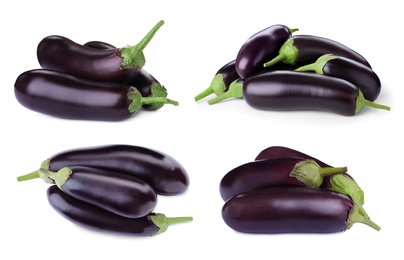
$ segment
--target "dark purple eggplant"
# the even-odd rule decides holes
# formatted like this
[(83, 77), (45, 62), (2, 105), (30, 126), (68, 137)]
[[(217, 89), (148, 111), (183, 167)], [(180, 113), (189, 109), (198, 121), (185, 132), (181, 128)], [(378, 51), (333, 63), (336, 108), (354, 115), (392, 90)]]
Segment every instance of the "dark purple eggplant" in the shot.
[(345, 231), (352, 227), (354, 223), (363, 223), (377, 230), (381, 230), (379, 226), (369, 219), (364, 218), (358, 211), (355, 203), (347, 196), (343, 194), (327, 190), (302, 187), (278, 187), (274, 188), (264, 189), (238, 195), (228, 200), (224, 205), (222, 209), (222, 217), (225, 223), (231, 228), (239, 232), (248, 233), (273, 234), (288, 233), (332, 233)]
[(55, 172), (65, 167), (73, 165), (79, 165), (99, 168), (123, 173), (132, 175), (145, 181), (155, 190), (157, 194), (164, 195), (175, 195), (180, 194), (186, 191), (189, 185), (189, 178), (187, 173), (180, 163), (170, 156), (159, 151), (139, 146), (114, 144), (116, 145), (107, 145), (87, 147), (76, 148), (60, 152), (53, 155), (43, 162), (40, 167), (42, 171), (50, 171)]
[(85, 228), (88, 229), (100, 232), (113, 233), (122, 235), (139, 236), (152, 236), (160, 234), (166, 231), (169, 225), (182, 222), (192, 221), (192, 217), (187, 217), (167, 218), (164, 214), (158, 213), (151, 213), (146, 216), (138, 218), (129, 218), (123, 217), (102, 209), (92, 204), (90, 204), (74, 198), (61, 191), (56, 185), (52, 185), (47, 190), (47, 197), (50, 204), (59, 214), (73, 223)]
[[(161, 97), (166, 98), (168, 94), (166, 88), (162, 85), (160, 83), (154, 76), (143, 68), (136, 72), (136, 74), (130, 82), (129, 80), (128, 84), (135, 88), (141, 93), (142, 97)], [(102, 49), (111, 49), (116, 47), (108, 43), (101, 41), (89, 41), (82, 45), (93, 48)], [(159, 102), (151, 104), (143, 104), (142, 108), (146, 110), (153, 111), (160, 109), (165, 103), (157, 103)]]
[(91, 81), (72, 76), (61, 72), (43, 69), (34, 69), (23, 73), (17, 78), (14, 87), (16, 98), (21, 105), (31, 110), (60, 118), (82, 120), (117, 121), (121, 121), (130, 118), (138, 112), (144, 104), (164, 103), (167, 104), (179, 105), (176, 101), (161, 97), (142, 97), (141, 93), (134, 87), (123, 84)]
[(314, 110), (325, 111), (347, 116), (352, 116), (358, 114), (364, 106), (368, 106), (379, 109), (390, 110), (390, 107), (374, 103), (365, 99), (360, 89), (348, 81), (333, 77), (306, 72), (284, 71), (271, 71), (257, 74), (244, 80), (242, 88), (243, 96), (248, 105), (256, 109), (278, 111)]
[(297, 36), (292, 36), (286, 41), (283, 44), (279, 49), (279, 55), (264, 63), (264, 67), (269, 67), (277, 63), (282, 62), (288, 64), (294, 65), (298, 67), (315, 62), (319, 57), (325, 54), (331, 54), (349, 58), (359, 62), (371, 68), (369, 63), (362, 55), (339, 42), (327, 38), (311, 35), (295, 35)]
[(278, 52), (280, 47), (291, 37), (292, 33), (299, 29), (291, 29), (285, 26), (280, 24), (276, 24), (268, 27), (258, 32), (253, 35), (243, 44), (238, 53), (235, 62), (235, 67), (238, 74), (242, 79), (246, 78), (261, 70), (263, 63), (275, 57)]
[(145, 63), (145, 59), (143, 50), (151, 40), (160, 27), (164, 24), (164, 21), (159, 21), (152, 29), (139, 43), (133, 46), (127, 46), (122, 48), (104, 49), (99, 49), (93, 48), (79, 44), (65, 37), (56, 35), (49, 36), (42, 39), (37, 48), (37, 57), (42, 68), (55, 70), (75, 76), (95, 81), (101, 81), (121, 83), (129, 83)]
[(330, 54), (325, 54), (318, 59), (313, 63), (302, 66), (296, 69), (295, 71), (313, 71), (319, 74), (340, 78), (346, 80), (350, 82), (359, 88), (362, 92), (365, 98), (370, 101), (375, 101), (379, 95), (381, 91), (381, 82), (377, 74), (369, 67), (361, 63), (356, 61), (349, 58), (334, 55)]
[(198, 101), (206, 97), (211, 94), (215, 94), (216, 96), (220, 96), (226, 92), (228, 90), (231, 83), (236, 80), (240, 77), (236, 71), (235, 64), (235, 60), (232, 61), (226, 64), (217, 71), (214, 77), (211, 82), (210, 86), (205, 90), (196, 96), (194, 97), (195, 101)]
[(41, 177), (48, 183), (50, 179), (64, 192), (70, 196), (79, 200), (89, 203), (118, 215), (130, 218), (137, 218), (145, 216), (152, 212), (157, 204), (157, 195), (152, 187), (143, 180), (133, 176), (118, 172), (86, 166), (70, 166), (62, 168), (56, 172), (41, 170), (16, 178), (20, 181), (23, 181)]
[(260, 189), (281, 186), (292, 186), (317, 188), (322, 185), (324, 177), (340, 173), (343, 173), (347, 171), (347, 167), (320, 167), (315, 161), (298, 158), (288, 157), (290, 158), (282, 158), (262, 160), (245, 163), (229, 171), (221, 180), (219, 188), (222, 199), (225, 201), (236, 195)]

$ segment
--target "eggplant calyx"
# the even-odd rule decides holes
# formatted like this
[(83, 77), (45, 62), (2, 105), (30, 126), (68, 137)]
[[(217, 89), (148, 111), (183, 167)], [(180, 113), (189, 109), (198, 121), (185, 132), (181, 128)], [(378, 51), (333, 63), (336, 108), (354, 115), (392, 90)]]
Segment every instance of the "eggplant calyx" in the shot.
[(145, 62), (145, 58), (143, 52), (144, 48), (146, 47), (160, 27), (164, 24), (164, 20), (161, 20), (153, 27), (139, 43), (133, 46), (126, 46), (120, 49), (120, 55), (123, 59), (121, 66), (123, 69), (136, 68), (140, 68), (144, 66)]
[(356, 99), (356, 106), (355, 115), (359, 113), (362, 109), (363, 107), (367, 106), (379, 109), (390, 111), (390, 107), (388, 106), (375, 103), (366, 99), (365, 98), (362, 92), (358, 88), (358, 95)]
[(128, 107), (129, 112), (133, 115), (137, 113), (141, 108), (144, 104), (150, 105), (157, 104), (161, 107), (161, 104), (171, 104), (177, 106), (178, 106), (179, 102), (163, 97), (143, 97), (141, 93), (134, 87), (131, 87), (127, 95), (128, 99), (132, 101)]
[(351, 199), (357, 203), (357, 204), (362, 205), (364, 204), (364, 193), (363, 191), (354, 180), (346, 175), (341, 174), (338, 174), (331, 176), (330, 181), (331, 186), (331, 190), (341, 193), (345, 194), (351, 197)]
[(300, 162), (296, 164), (292, 170), (289, 175), (290, 177), (294, 177), (306, 185), (307, 187), (316, 188), (320, 187), (322, 185), (324, 177), (336, 174), (343, 173), (347, 171), (347, 167), (321, 167), (313, 160), (308, 159)]
[(169, 218), (164, 215), (164, 214), (159, 213), (155, 213), (151, 215), (150, 218), (152, 221), (159, 229), (153, 236), (160, 234), (165, 232), (171, 224), (179, 223), (184, 222), (188, 222), (193, 220), (193, 218), (191, 217), (173, 217)]
[(243, 98), (243, 84), (237, 79), (238, 80), (234, 80), (230, 85), (228, 91), (221, 95), (208, 101), (209, 106), (210, 105), (215, 104), (219, 102), (228, 98)]
[[(149, 97), (159, 97), (166, 98), (168, 94), (166, 88), (160, 84), (156, 82), (153, 82), (150, 87), (151, 91), (151, 96)], [(158, 102), (148, 105), (147, 110), (157, 110), (164, 106), (165, 102)]]
[(216, 75), (215, 76), (212, 80), (210, 86), (205, 90), (196, 96), (195, 96), (194, 100), (197, 101), (198, 101), (206, 97), (211, 94), (215, 94), (216, 96), (220, 96), (225, 93), (226, 87), (226, 86), (223, 79), (223, 74), (220, 73)]
[(280, 62), (283, 62), (287, 64), (294, 65), (297, 58), (299, 54), (299, 50), (294, 46), (294, 41), (295, 40), (292, 39), (288, 40), (283, 44), (279, 50), (279, 52), (278, 56), (267, 62), (262, 66), (267, 67), (269, 67), (274, 65)]
[(302, 66), (294, 70), (299, 72), (308, 71), (313, 71), (318, 74), (323, 74), (323, 69), (325, 65), (326, 65), (328, 61), (338, 58), (337, 56), (330, 54), (325, 54), (320, 57), (313, 63)]
[(355, 223), (361, 223), (369, 226), (378, 231), (382, 228), (381, 227), (367, 217), (363, 216), (360, 209), (362, 208), (361, 206), (354, 202), (351, 210), (349, 213), (347, 221), (346, 219), (347, 224), (345, 228), (345, 230), (347, 230), (351, 228)]

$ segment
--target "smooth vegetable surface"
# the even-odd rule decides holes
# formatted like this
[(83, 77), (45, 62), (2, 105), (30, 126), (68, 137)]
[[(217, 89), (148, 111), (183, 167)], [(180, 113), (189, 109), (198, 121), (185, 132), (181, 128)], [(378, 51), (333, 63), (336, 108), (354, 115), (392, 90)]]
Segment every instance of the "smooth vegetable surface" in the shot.
[(356, 115), (361, 111), (363, 107), (368, 106), (379, 109), (390, 110), (390, 107), (374, 103), (365, 99), (361, 91), (354, 85), (348, 81), (333, 77), (311, 73), (288, 71), (274, 71), (257, 74), (245, 80), (242, 89), (244, 98), (248, 105), (257, 109), (279, 111), (315, 110), (331, 112), (342, 115), (349, 116)]
[(91, 80), (122, 83), (126, 83), (132, 80), (145, 63), (145, 58), (143, 52), (144, 49), (151, 40), (160, 27), (164, 24), (164, 21), (159, 21), (139, 43), (133, 46), (127, 46), (122, 48), (104, 49), (93, 48), (79, 44), (63, 36), (53, 35), (46, 37), (38, 44), (37, 51), (37, 57), (42, 68), (55, 70), (79, 77)]
[(241, 165), (229, 171), (221, 180), (219, 188), (222, 199), (225, 201), (236, 195), (264, 188), (283, 186), (310, 187), (317, 188), (322, 185), (324, 177), (348, 171), (346, 167), (321, 167), (314, 161), (300, 158), (284, 157), (286, 158), (269, 159), (250, 162)]
[(360, 54), (352, 49), (341, 43), (327, 38), (311, 35), (296, 35), (291, 37), (280, 47), (278, 56), (264, 63), (263, 62), (264, 67), (269, 67), (280, 62), (297, 66), (303, 66), (315, 62), (320, 57), (325, 54), (332, 54), (338, 56), (346, 57), (357, 61), (369, 67), (371, 67), (368, 61)]
[(377, 74), (369, 67), (361, 63), (351, 59), (344, 57), (334, 55), (330, 54), (325, 54), (316, 60), (316, 62), (302, 66), (296, 69), (296, 71), (313, 71), (319, 74), (340, 78), (349, 81), (360, 89), (366, 99), (370, 101), (375, 101), (379, 95), (381, 90), (381, 83), (379, 78)]
[(117, 215), (93, 205), (74, 198), (61, 191), (56, 185), (51, 185), (47, 191), (47, 197), (50, 204), (57, 212), (65, 218), (74, 223), (85, 228), (96, 231), (134, 236), (153, 236), (165, 232), (170, 224), (192, 221), (192, 217), (188, 217), (168, 218), (164, 215), (159, 213), (152, 213), (146, 216), (139, 218), (128, 218)]
[(43, 176), (46, 182), (51, 180), (63, 191), (70, 196), (80, 200), (94, 205), (118, 215), (130, 218), (136, 218), (145, 216), (152, 212), (157, 203), (157, 195), (154, 190), (144, 181), (136, 177), (118, 172), (110, 171), (93, 167), (81, 166), (70, 166), (59, 169), (61, 170), (54, 172), (41, 170), (18, 178), (19, 181), (27, 180), (37, 178)]
[(176, 101), (161, 97), (142, 97), (141, 93), (135, 88), (124, 84), (97, 82), (83, 79), (60, 72), (43, 69), (34, 69), (23, 73), (17, 78), (14, 87), (16, 98), (21, 105), (33, 111), (60, 118), (80, 120), (121, 121), (130, 118), (137, 113), (144, 104), (168, 104), (179, 105)]
[(235, 67), (238, 74), (242, 79), (246, 78), (257, 72), (262, 69), (262, 64), (267, 61), (275, 57), (283, 43), (290, 37), (292, 33), (299, 29), (291, 29), (285, 26), (280, 24), (276, 24), (268, 27), (258, 32), (253, 35), (243, 44), (238, 53), (235, 62)]
[(51, 156), (41, 164), (41, 169), (45, 171), (50, 171), (54, 172), (70, 165), (79, 165), (100, 168), (120, 172), (134, 176), (144, 180), (155, 190), (157, 194), (166, 195), (175, 195), (180, 194), (186, 191), (189, 185), (189, 178), (187, 173), (180, 163), (170, 156), (157, 150), (139, 146), (119, 144), (106, 145), (76, 148), (60, 152)]
[(263, 189), (235, 196), (226, 201), (222, 209), (222, 217), (225, 223), (231, 228), (239, 232), (250, 233), (272, 234), (287, 233), (330, 233), (341, 232), (351, 228), (354, 223), (363, 223), (377, 230), (381, 230), (379, 226), (370, 220), (363, 217), (358, 211), (356, 206), (350, 198), (343, 194), (327, 190), (302, 187), (278, 187), (276, 188)]

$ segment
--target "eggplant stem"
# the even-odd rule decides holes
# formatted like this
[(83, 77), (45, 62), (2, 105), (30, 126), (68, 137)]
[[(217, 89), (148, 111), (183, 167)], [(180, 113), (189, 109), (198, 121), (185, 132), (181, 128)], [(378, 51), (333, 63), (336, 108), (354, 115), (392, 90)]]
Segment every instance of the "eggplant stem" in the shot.
[(40, 178), (40, 173), (37, 169), (36, 171), (26, 174), (27, 175), (18, 176), (17, 179), (18, 182), (25, 181), (33, 179)]
[(263, 64), (265, 65), (262, 66), (266, 67), (269, 67), (274, 65), (280, 62), (282, 62), (285, 58), (286, 57), (285, 54), (282, 53), (280, 54), (271, 60)]
[(152, 214), (150, 217), (152, 221), (159, 229), (154, 235), (157, 235), (163, 233), (167, 230), (169, 225), (179, 223), (192, 221), (194, 219), (191, 217), (177, 217), (169, 218), (164, 215), (165, 214), (157, 213)]
[(123, 61), (121, 65), (121, 67), (125, 69), (139, 67), (139, 68), (144, 66), (145, 62), (143, 51), (148, 44), (154, 36), (160, 27), (164, 24), (164, 20), (160, 20), (146, 35), (139, 43), (133, 46), (126, 46), (120, 49), (120, 54), (123, 59)]
[(363, 91), (358, 90), (358, 96), (356, 99), (356, 108), (355, 115), (359, 113), (363, 107), (367, 106), (379, 109), (390, 111), (390, 107), (388, 106), (383, 105), (375, 103), (366, 99), (365, 98), (362, 92)]
[(220, 96), (225, 93), (226, 87), (223, 78), (223, 74), (217, 74), (212, 80), (210, 86), (202, 92), (196, 96), (194, 97), (195, 101), (198, 101), (206, 97), (211, 94), (215, 94), (216, 96)]
[(354, 223), (361, 223), (369, 226), (378, 231), (382, 228), (381, 227), (367, 217), (363, 216), (360, 212), (361, 207), (356, 203), (354, 201), (354, 204), (349, 214), (347, 222), (347, 225), (345, 229), (346, 230), (350, 228), (351, 228)]
[(313, 63), (302, 66), (296, 69), (295, 70), (295, 71), (300, 72), (309, 71), (313, 71), (317, 74), (323, 74), (323, 69), (325, 65), (326, 65), (328, 61), (338, 58), (339, 57), (331, 54), (326, 54), (321, 56)]
[(347, 172), (347, 167), (320, 167), (319, 169), (319, 173), (321, 177), (324, 177), (333, 175)]
[(228, 98), (243, 98), (243, 84), (237, 81), (239, 79), (235, 80), (230, 84), (228, 91), (221, 95), (208, 101), (209, 106), (210, 105), (215, 104)]

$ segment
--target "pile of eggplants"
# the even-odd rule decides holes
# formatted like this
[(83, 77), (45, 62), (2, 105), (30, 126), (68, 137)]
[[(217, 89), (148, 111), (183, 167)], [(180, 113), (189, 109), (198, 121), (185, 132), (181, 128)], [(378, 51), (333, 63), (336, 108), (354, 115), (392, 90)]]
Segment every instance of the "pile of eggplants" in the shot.
[(299, 29), (292, 29), (284, 25), (278, 24), (268, 27), (254, 34), (243, 43), (235, 59), (225, 65), (217, 71), (209, 87), (194, 97), (196, 102), (213, 93), (217, 96), (207, 102), (212, 105), (229, 98), (244, 99), (248, 105), (256, 109), (274, 111), (288, 111), (311, 110), (324, 111), (347, 116), (357, 115), (366, 106), (389, 111), (391, 107), (374, 103), (381, 91), (381, 81), (368, 62), (361, 54), (341, 43), (330, 39), (313, 35), (297, 35), (293, 34)]
[(55, 154), (43, 161), (39, 169), (28, 174), (17, 177), (18, 182), (39, 178), (52, 185), (47, 189), (47, 197), (50, 205), (61, 215), (72, 222), (87, 229), (110, 233), (137, 236), (153, 236), (165, 232), (170, 224), (191, 221), (193, 217), (167, 217), (163, 214), (154, 212), (159, 196), (172, 196), (184, 193), (189, 187), (189, 178), (187, 172), (178, 161), (166, 154), (156, 150), (144, 147), (124, 144), (115, 144), (68, 149)]
[(77, 43), (65, 37), (57, 35), (50, 35), (41, 40), (37, 48), (37, 57), (41, 68), (25, 71), (17, 77), (14, 87), (15, 97), (20, 104), (33, 111), (60, 118), (78, 120), (121, 121), (132, 117), (142, 109), (152, 111), (158, 110), (166, 104), (178, 105), (178, 102), (167, 98), (167, 90), (159, 81), (143, 68), (145, 64), (144, 49), (165, 21), (159, 21), (137, 45), (117, 48), (110, 44), (98, 41), (90, 41), (84, 44)]
[(355, 180), (347, 172), (347, 167), (333, 167), (311, 156), (291, 148), (280, 146), (270, 146), (259, 153), (255, 160), (238, 166), (226, 173), (222, 178), (219, 186), (220, 194), (225, 203), (222, 208), (222, 218), (227, 225), (236, 231), (244, 233), (278, 234), (283, 233), (333, 233), (346, 231), (352, 227), (354, 223), (363, 223), (378, 231), (380, 227), (370, 219), (363, 207), (364, 201), (364, 193)]

